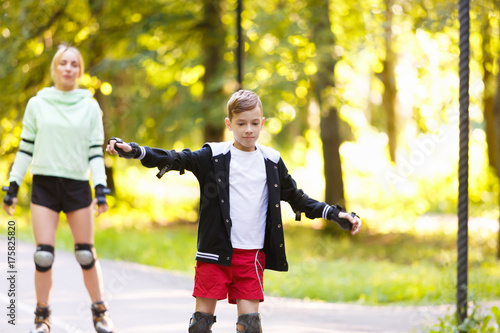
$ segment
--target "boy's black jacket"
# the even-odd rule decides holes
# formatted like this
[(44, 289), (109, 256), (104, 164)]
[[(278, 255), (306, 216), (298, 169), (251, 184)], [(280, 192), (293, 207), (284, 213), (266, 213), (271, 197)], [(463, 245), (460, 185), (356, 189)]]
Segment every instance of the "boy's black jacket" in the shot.
[[(200, 187), (200, 200), (197, 251), (196, 260), (230, 266), (233, 252), (230, 238), (231, 224), (229, 202), (229, 165), (231, 157), (230, 148), (231, 142), (207, 143), (201, 149), (194, 151), (187, 149), (177, 152), (173, 150), (168, 151), (156, 148), (145, 147), (146, 155), (141, 161), (142, 165), (150, 168), (155, 167), (159, 169), (176, 170), (183, 174), (185, 170), (189, 170), (197, 177)], [(307, 217), (312, 219), (322, 217), (329, 206), (310, 198), (301, 190), (297, 188), (296, 183), (290, 175), (279, 153), (275, 150), (268, 147), (259, 146), (264, 155), (267, 176), (268, 196), (268, 206), (264, 247), (266, 258), (266, 268), (279, 271), (288, 271), (288, 265), (285, 252), (283, 228), (281, 213), (281, 201), (287, 201), (294, 211), (304, 212)]]

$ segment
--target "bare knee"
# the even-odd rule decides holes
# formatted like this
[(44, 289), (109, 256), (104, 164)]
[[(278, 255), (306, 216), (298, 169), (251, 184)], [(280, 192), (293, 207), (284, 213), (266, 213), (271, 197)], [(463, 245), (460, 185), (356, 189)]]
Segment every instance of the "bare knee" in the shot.
[(195, 311), (210, 314), (214, 315), (215, 311), (217, 302), (217, 299), (205, 298), (200, 297), (196, 297), (196, 302)]

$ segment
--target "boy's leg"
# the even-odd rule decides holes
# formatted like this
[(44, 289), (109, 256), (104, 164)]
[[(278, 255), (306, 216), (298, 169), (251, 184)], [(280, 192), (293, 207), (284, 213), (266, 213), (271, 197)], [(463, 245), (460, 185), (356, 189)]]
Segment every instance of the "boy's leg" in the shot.
[(260, 300), (236, 300), (238, 312), (237, 328), (237, 332), (242, 333), (260, 333), (262, 332), (260, 316), (258, 312)]
[(238, 311), (237, 332), (244, 333), (258, 333), (262, 332), (260, 316), (258, 312), (259, 310), (259, 303), (264, 300), (263, 285), (262, 286), (263, 276), (263, 270), (265, 266), (265, 255), (263, 251), (257, 250), (241, 250), (235, 249), (233, 257), (234, 275), (233, 284), (229, 294), (229, 299), (236, 302)]
[(245, 314), (258, 312), (259, 308), (259, 305), (260, 301), (258, 300), (236, 300), (238, 313), (238, 316)]
[(210, 333), (212, 325), (216, 322), (215, 312), (217, 301), (227, 297), (227, 287), (231, 282), (231, 268), (216, 264), (197, 261), (195, 269), (195, 282), (193, 295), (196, 299), (196, 303), (195, 312), (192, 316), (189, 326), (189, 333)]
[(196, 297), (196, 302), (195, 311), (210, 314), (214, 315), (215, 311), (217, 302), (217, 299), (208, 298)]
[(209, 298), (196, 297), (196, 303), (195, 312), (190, 320), (189, 329), (189, 333), (210, 333), (212, 325), (216, 322), (216, 317), (214, 316), (217, 300)]

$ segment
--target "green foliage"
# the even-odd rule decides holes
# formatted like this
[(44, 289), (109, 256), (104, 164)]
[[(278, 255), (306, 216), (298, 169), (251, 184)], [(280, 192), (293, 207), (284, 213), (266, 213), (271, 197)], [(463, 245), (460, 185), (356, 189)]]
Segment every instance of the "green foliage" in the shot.
[[(340, 302), (357, 302), (361, 304), (385, 304), (389, 303), (410, 304), (440, 304), (453, 303), (456, 291), (456, 246), (455, 237), (441, 233), (421, 235), (412, 233), (402, 233), (372, 234), (367, 230), (353, 238), (338, 239), (321, 235), (321, 231), (299, 228), (287, 227), (285, 231), (287, 251), (290, 269), (289, 273), (266, 272), (266, 291), (276, 295), (325, 300)], [(488, 242), (479, 236), (471, 236), (470, 270), (469, 281), (472, 292), (479, 300), (500, 297), (499, 277), (500, 271), (496, 264), (494, 242)]]
[(430, 330), (425, 332), (432, 333), (458, 333), (462, 332), (475, 333), (496, 333), (500, 332), (500, 311), (498, 307), (494, 306), (492, 307), (490, 312), (484, 313), (477, 304), (473, 304), (472, 311), (464, 321), (460, 324), (458, 322), (456, 313), (447, 315), (443, 318), (439, 318), (439, 323), (435, 324)]
[[(172, 146), (176, 141), (188, 146), (203, 143), (203, 126), (210, 122), (223, 126), (224, 106), (229, 96), (236, 88), (235, 78), (236, 74), (234, 51), (236, 47), (234, 28), (236, 1), (192, 1), (188, 7), (181, 2), (148, 0), (139, 2), (107, 1), (45, 1), (21, 0), (2, 2), (3, 15), (0, 30), (5, 43), (0, 43), (0, 54), (4, 60), (0, 68), (0, 86), (4, 92), (1, 97), (3, 122), (2, 153), (13, 154), (17, 143), (5, 135), (19, 127), (25, 105), (30, 97), (43, 87), (51, 84), (49, 69), (51, 58), (60, 43), (70, 43), (82, 50), (88, 74), (82, 79), (82, 86), (94, 92), (104, 112), (106, 133), (113, 133), (145, 144), (166, 145)], [(247, 47), (245, 61), (245, 86), (260, 93), (265, 106), (266, 117), (275, 119), (272, 134), (280, 133), (284, 125), (295, 119), (299, 110), (304, 116), (298, 117), (293, 126), (300, 131), (288, 131), (287, 138), (302, 134), (308, 124), (303, 122), (307, 108), (307, 94), (310, 88), (308, 76), (314, 74), (314, 45), (307, 38), (307, 26), (299, 14), (306, 4), (291, 6), (270, 2), (265, 4), (255, 2), (246, 6), (243, 16)], [(208, 82), (205, 77), (211, 69), (208, 62), (210, 41), (221, 41), (220, 64)], [(215, 6), (217, 25), (208, 30), (211, 6)], [(277, 140), (290, 148), (289, 140)], [(203, 94), (216, 91), (208, 100)], [(269, 21), (282, 23), (276, 25), (262, 24)], [(19, 138), (16, 132), (12, 138)]]
[[(58, 44), (68, 41), (82, 50), (88, 71), (81, 84), (94, 92), (104, 112), (106, 137), (114, 135), (146, 145), (179, 149), (200, 147), (204, 140), (204, 126), (208, 123), (223, 124), (224, 102), (235, 88), (236, 64), (234, 52), (236, 48), (235, 19), (236, 1), (191, 1), (189, 6), (175, 0), (111, 1), (51, 1), (20, 0), (1, 2), (2, 18), (0, 26), (0, 55), (3, 61), (0, 67), (0, 129), (0, 152), (3, 161), (10, 165), (19, 144), (23, 111), (28, 100), (41, 88), (51, 84), (49, 66)], [(399, 54), (396, 77), (400, 102), (400, 115), (397, 164), (389, 163), (386, 150), (387, 140), (381, 97), (385, 87), (378, 78), (382, 67), (386, 3), (382, 1), (330, 1), (331, 29), (335, 35), (335, 43), (329, 51), (336, 60), (334, 91), (328, 91), (329, 101), (339, 109), (342, 139), (349, 140), (341, 146), (342, 164), (349, 206), (379, 211), (390, 210), (383, 218), (404, 211), (407, 220), (428, 212), (454, 213), (456, 206), (456, 187), (457, 108), (456, 67), (458, 39), (455, 2), (393, 1), (394, 52)], [(314, 1), (251, 1), (245, 2), (243, 17), (245, 46), (244, 87), (256, 90), (261, 96), (267, 121), (260, 142), (279, 148), (290, 165), (305, 165), (311, 150), (320, 155), (319, 120), (321, 112), (313, 101), (318, 52), (311, 35), (311, 18), (314, 14)], [(496, 210), (498, 190), (496, 177), (489, 171), (484, 178), (485, 126), (481, 111), (482, 88), (480, 51), (471, 54), (471, 74), (475, 88), (471, 89), (472, 157), (477, 163), (472, 164), (471, 196), (473, 213), (492, 215)], [(206, 35), (206, 8), (209, 3), (216, 4), (221, 25), (208, 36), (221, 42), (221, 62), (212, 81), (204, 82), (207, 69)], [(479, 1), (472, 6), (471, 17), (488, 19), (492, 27), (498, 26), (498, 8), (491, 2)], [(471, 20), (471, 45), (477, 50), (481, 44), (480, 20)], [(496, 28), (491, 33), (491, 51), (497, 50), (500, 40)], [(431, 149), (420, 148), (416, 143), (431, 139), (434, 143)], [(495, 75), (498, 71), (496, 62), (488, 65)], [(207, 91), (218, 92), (209, 99), (203, 97)], [(320, 157), (315, 173), (323, 173)], [(321, 176), (314, 180), (323, 187)], [(107, 158), (107, 165), (112, 166), (114, 162)]]

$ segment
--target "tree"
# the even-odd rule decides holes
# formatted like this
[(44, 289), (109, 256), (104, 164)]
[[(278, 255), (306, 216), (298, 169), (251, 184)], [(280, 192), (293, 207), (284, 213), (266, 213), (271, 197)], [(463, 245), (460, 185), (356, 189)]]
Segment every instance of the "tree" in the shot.
[(331, 27), (329, 4), (329, 0), (312, 0), (309, 2), (312, 14), (311, 17), (312, 23), (311, 31), (316, 48), (316, 61), (318, 69), (315, 77), (314, 90), (314, 94), (319, 106), (321, 114), (321, 138), (323, 146), (325, 186), (325, 201), (331, 203), (339, 203), (345, 207), (344, 187), (343, 182), (341, 162), (339, 150), (341, 142), (339, 130), (339, 120), (336, 107), (333, 103), (332, 93), (335, 87), (334, 75), (336, 60), (333, 56), (334, 52), (335, 40)]
[[(496, 147), (500, 147), (500, 75), (497, 75), (497, 81), (495, 97), (494, 104), (493, 113), (494, 129), (495, 135)], [(500, 180), (500, 155), (497, 151), (496, 168), (496, 174), (498, 179)], [(497, 259), (500, 259), (500, 228), (499, 228), (497, 237)], [(500, 192), (497, 199), (500, 207)], [(498, 66), (500, 66), (500, 54), (498, 58)], [(498, 218), (499, 225), (500, 227), (500, 215)]]
[(482, 57), (481, 62), (483, 73), (484, 92), (483, 97), (483, 107), (485, 127), (489, 164), (492, 167), (496, 170), (497, 167), (496, 162), (498, 158), (498, 148), (499, 146), (495, 138), (495, 117), (494, 113), (495, 93), (495, 80), (493, 72), (494, 62), (494, 51), (492, 47), (492, 28), (490, 13), (495, 10), (494, 4), (489, 2), (482, 4), (486, 7), (480, 15), (481, 19), (481, 35), (482, 39), (481, 48)]
[(226, 35), (224, 25), (221, 20), (221, 15), (220, 0), (203, 0), (203, 19), (200, 25), (203, 56), (204, 75), (202, 80), (203, 84), (202, 112), (205, 116), (204, 138), (206, 142), (212, 142), (223, 141), (225, 127), (222, 121), (223, 102), (226, 97), (223, 92), (223, 81), (221, 77), (225, 69), (224, 63), (225, 39)]
[(384, 87), (384, 91), (382, 97), (382, 103), (386, 118), (386, 129), (388, 137), (389, 150), (391, 161), (396, 162), (397, 134), (397, 121), (395, 104), (396, 102), (396, 90), (395, 69), (396, 55), (393, 49), (392, 16), (393, 18), (392, 10), (393, 0), (385, 0), (385, 6), (384, 39), (385, 57), (382, 62), (383, 64), (383, 69), (380, 78), (382, 80)]

